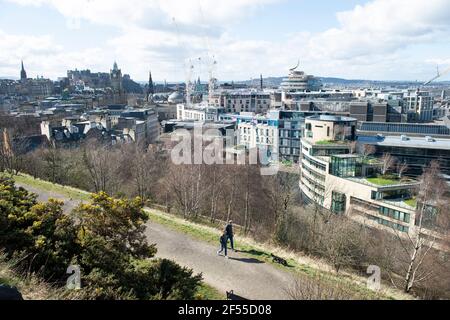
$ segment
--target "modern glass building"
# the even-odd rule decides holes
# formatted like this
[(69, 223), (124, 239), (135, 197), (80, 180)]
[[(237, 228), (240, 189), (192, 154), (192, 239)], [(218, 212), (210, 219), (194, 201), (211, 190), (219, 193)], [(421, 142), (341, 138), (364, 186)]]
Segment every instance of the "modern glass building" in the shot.
[(440, 165), (440, 169), (449, 181), (450, 179), (450, 136), (448, 139), (440, 138), (435, 138), (430, 136), (420, 137), (414, 137), (405, 135), (397, 136), (385, 136), (380, 135), (376, 136), (358, 136), (358, 144), (363, 145), (367, 144), (375, 147), (376, 151), (375, 156), (381, 156), (385, 153), (389, 153), (396, 158), (398, 162), (407, 164), (408, 168), (405, 174), (412, 176), (418, 176), (423, 173), (423, 169), (429, 165), (433, 160), (438, 161)]

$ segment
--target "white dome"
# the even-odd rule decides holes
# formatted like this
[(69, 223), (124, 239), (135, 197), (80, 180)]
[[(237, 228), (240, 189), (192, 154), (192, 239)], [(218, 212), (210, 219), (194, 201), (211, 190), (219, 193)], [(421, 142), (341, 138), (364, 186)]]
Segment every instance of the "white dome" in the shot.
[(183, 94), (177, 91), (176, 91), (172, 93), (171, 93), (168, 98), (168, 102), (173, 103), (179, 103), (183, 102), (184, 98)]

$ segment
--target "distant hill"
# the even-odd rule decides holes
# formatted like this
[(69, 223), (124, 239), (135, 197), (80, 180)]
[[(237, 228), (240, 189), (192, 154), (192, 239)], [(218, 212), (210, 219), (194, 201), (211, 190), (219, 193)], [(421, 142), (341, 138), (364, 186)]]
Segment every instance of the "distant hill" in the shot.
[[(412, 86), (417, 85), (423, 82), (417, 81), (405, 81), (397, 80), (399, 81), (377, 80), (351, 79), (347, 79), (334, 77), (318, 77), (322, 82), (326, 86), (349, 86), (353, 87), (364, 86), (364, 87), (371, 86)], [(263, 78), (264, 86), (279, 86), (284, 78), (287, 78), (284, 76), (282, 77), (271, 77)], [(255, 85), (255, 86), (259, 84), (259, 79), (252, 79), (254, 80), (234, 81), (237, 83), (251, 85), (251, 84)], [(439, 85), (450, 85), (450, 81), (443, 81), (439, 82), (435, 82), (434, 84)]]

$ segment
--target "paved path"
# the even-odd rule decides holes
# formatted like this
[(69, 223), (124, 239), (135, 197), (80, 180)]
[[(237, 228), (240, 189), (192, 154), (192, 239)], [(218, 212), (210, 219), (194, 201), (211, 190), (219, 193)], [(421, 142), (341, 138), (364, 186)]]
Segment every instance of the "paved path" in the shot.
[[(223, 292), (233, 290), (237, 294), (250, 299), (287, 299), (288, 297), (285, 291), (292, 282), (292, 276), (289, 272), (281, 270), (271, 265), (235, 252), (229, 252), (230, 259), (226, 259), (222, 256), (217, 256), (216, 252), (218, 248), (208, 243), (197, 240), (188, 235), (171, 229), (165, 226), (150, 221), (147, 225), (146, 234), (150, 243), (156, 243), (158, 251), (157, 257), (173, 259), (181, 265), (191, 268), (197, 273), (201, 272), (205, 282)], [(30, 186), (20, 185), (37, 195), (40, 201), (45, 201), (51, 197), (65, 201), (65, 209), (70, 210), (78, 204), (79, 200), (72, 200), (63, 195), (34, 188)]]

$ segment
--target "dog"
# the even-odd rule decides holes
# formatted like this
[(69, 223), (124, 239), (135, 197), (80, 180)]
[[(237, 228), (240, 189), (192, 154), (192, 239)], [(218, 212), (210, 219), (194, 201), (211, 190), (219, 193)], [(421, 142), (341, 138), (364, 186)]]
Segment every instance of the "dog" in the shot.
[(227, 300), (249, 300), (245, 298), (238, 295), (234, 294), (234, 291), (232, 290), (228, 291), (226, 291)]
[(273, 261), (278, 263), (282, 265), (287, 267), (288, 265), (288, 264), (286, 260), (273, 254), (271, 254)]

